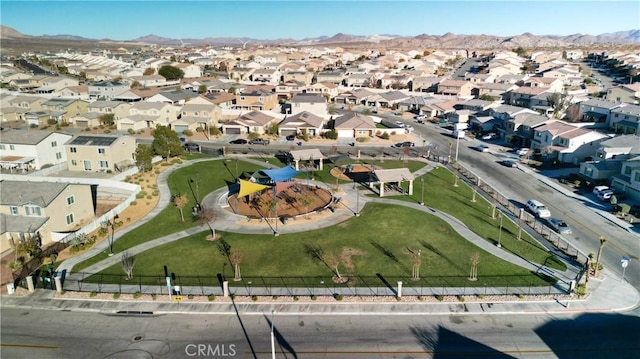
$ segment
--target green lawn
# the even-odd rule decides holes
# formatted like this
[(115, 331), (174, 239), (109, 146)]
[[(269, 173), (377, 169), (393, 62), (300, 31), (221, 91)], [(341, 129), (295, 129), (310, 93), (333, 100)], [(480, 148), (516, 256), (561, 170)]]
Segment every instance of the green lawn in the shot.
[[(331, 281), (332, 271), (312, 253), (340, 253), (344, 247), (355, 249), (361, 253), (352, 257), (353, 268), (339, 267), (342, 274), (354, 278), (350, 285), (362, 285), (361, 279), (355, 279), (355, 275), (366, 277), (369, 284), (383, 285), (374, 279), (378, 273), (392, 283), (403, 278), (406, 285), (433, 286), (469, 285), (482, 286), (513, 286), (548, 285), (545, 280), (523, 269), (479, 249), (460, 236), (445, 222), (434, 216), (407, 207), (379, 204), (366, 204), (361, 216), (329, 228), (294, 234), (270, 235), (248, 235), (222, 232), (222, 240), (211, 242), (205, 240), (207, 231), (147, 251), (136, 256), (134, 275), (155, 276), (141, 281), (151, 284), (161, 284), (164, 279), (164, 265), (181, 278), (182, 285), (194, 284), (198, 281), (217, 285), (216, 273), (225, 273), (226, 277), (232, 278), (231, 264), (218, 248), (224, 241), (233, 249), (241, 250), (244, 255), (241, 265), (241, 270), (245, 283), (232, 282), (232, 285), (245, 285), (247, 281), (275, 285), (282, 282), (284, 276), (286, 282), (297, 281), (304, 285), (320, 284), (320, 280)], [(119, 263), (88, 279), (92, 281), (116, 281), (124, 274)], [(421, 251), (423, 281), (413, 281), (409, 279), (412, 269), (410, 251)], [(472, 283), (466, 279), (470, 269), (470, 255), (474, 252), (480, 253), (479, 280)]]

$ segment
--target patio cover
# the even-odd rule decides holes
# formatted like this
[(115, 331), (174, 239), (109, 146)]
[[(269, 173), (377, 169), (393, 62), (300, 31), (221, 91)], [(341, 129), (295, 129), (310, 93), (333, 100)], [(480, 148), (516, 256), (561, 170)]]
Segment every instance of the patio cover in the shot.
[(254, 183), (253, 182), (240, 179), (239, 181), (240, 183), (240, 187), (238, 195), (238, 198), (244, 197), (251, 194), (261, 191), (268, 188), (272, 188), (270, 186)]
[(275, 169), (265, 169), (259, 170), (264, 173), (274, 182), (281, 182), (289, 180), (300, 172), (289, 166), (284, 167)]
[(288, 181), (286, 182), (276, 182), (275, 187), (276, 194), (280, 193), (281, 192), (287, 188), (292, 186), (296, 184), (296, 182), (292, 181)]
[(374, 173), (379, 182), (389, 183), (390, 182), (402, 182), (407, 181), (414, 180), (414, 175), (406, 168), (400, 168), (396, 169), (375, 170)]

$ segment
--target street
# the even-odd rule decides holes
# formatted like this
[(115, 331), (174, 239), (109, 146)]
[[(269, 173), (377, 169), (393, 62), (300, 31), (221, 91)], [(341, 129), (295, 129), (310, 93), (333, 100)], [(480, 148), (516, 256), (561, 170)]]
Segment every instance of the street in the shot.
[[(637, 311), (629, 314), (582, 314), (566, 316), (523, 315), (436, 315), (432, 316), (348, 315), (273, 315), (276, 358), (438, 358), (447, 357), (470, 358), (636, 358), (640, 348), (637, 338), (640, 322)], [(177, 358), (204, 357), (271, 358), (270, 334), (271, 312), (263, 315), (210, 314), (127, 315), (2, 308), (2, 358)]]

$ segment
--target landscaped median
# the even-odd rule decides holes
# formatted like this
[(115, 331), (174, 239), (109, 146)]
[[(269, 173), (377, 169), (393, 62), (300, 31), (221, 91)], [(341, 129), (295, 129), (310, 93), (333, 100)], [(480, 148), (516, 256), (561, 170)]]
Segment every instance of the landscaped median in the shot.
[[(358, 216), (332, 227), (300, 233), (274, 235), (250, 235), (215, 231), (221, 238), (217, 241), (207, 241), (205, 232), (186, 237), (136, 255), (132, 281), (124, 281), (122, 265), (116, 264), (99, 273), (92, 273), (83, 279), (88, 283), (112, 283), (163, 286), (165, 266), (185, 282), (180, 285), (201, 285), (206, 278), (206, 287), (219, 286), (217, 275), (233, 278), (237, 264), (243, 274), (238, 281), (229, 280), (232, 287), (259, 286), (263, 287), (300, 285), (313, 288), (329, 284), (341, 287), (386, 287), (400, 280), (408, 287), (530, 288), (551, 285), (556, 279), (531, 272), (484, 251), (459, 235), (447, 222), (427, 212), (397, 205), (368, 203)], [(474, 198), (472, 190), (461, 181), (456, 187), (453, 174), (444, 168), (437, 168), (424, 175), (424, 200), (428, 206), (453, 215), (478, 235), (493, 242), (501, 241), (502, 249), (533, 262), (563, 271), (567, 267), (523, 231), (521, 240), (517, 239), (518, 229), (514, 223), (504, 220), (501, 234), (498, 219), (493, 217), (492, 206), (481, 197)], [(186, 193), (190, 202), (184, 208), (189, 208), (207, 194), (234, 181), (236, 176), (244, 172), (251, 173), (260, 167), (240, 160), (196, 162), (169, 175), (168, 183), (172, 193)], [(133, 246), (197, 225), (189, 213), (185, 222), (180, 222), (180, 213), (174, 205), (170, 205), (151, 221), (126, 234), (114, 244), (115, 255)], [(418, 203), (422, 192), (422, 180), (415, 180), (413, 196), (395, 197)], [(324, 170), (315, 173), (315, 178), (330, 184), (336, 180), (329, 174), (331, 166), (327, 165)], [(82, 263), (74, 268), (75, 273), (108, 257), (104, 253)], [(403, 161), (367, 161), (379, 168), (403, 166)], [(412, 172), (425, 164), (409, 161)], [(240, 262), (231, 258), (232, 252), (240, 255)], [(198, 284), (189, 282), (190, 278), (197, 278)]]

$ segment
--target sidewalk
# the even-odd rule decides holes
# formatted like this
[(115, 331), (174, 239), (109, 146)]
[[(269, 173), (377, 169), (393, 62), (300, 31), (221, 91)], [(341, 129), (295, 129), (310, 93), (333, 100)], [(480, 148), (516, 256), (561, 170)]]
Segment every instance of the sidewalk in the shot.
[(26, 296), (6, 295), (0, 298), (0, 306), (4, 308), (27, 308), (68, 311), (95, 312), (109, 314), (125, 313), (148, 314), (167, 314), (171, 313), (194, 314), (234, 314), (238, 313), (260, 315), (274, 310), (280, 315), (380, 315), (384, 314), (405, 315), (440, 315), (453, 314), (470, 315), (493, 314), (566, 314), (586, 312), (624, 312), (637, 306), (640, 300), (638, 292), (629, 284), (614, 278), (605, 270), (603, 278), (598, 280), (591, 279), (589, 283), (590, 294), (583, 299), (551, 299), (543, 301), (528, 301), (524, 300), (508, 301), (486, 299), (481, 302), (470, 301), (464, 302), (430, 302), (410, 301), (408, 297), (406, 301), (379, 302), (374, 301), (362, 302), (338, 302), (331, 299), (324, 301), (319, 296), (318, 301), (276, 302), (268, 297), (262, 297), (257, 302), (226, 299), (222, 298), (212, 302), (191, 302), (184, 297), (183, 302), (130, 300), (77, 299), (61, 297), (54, 297), (54, 291), (39, 289), (34, 293)]

